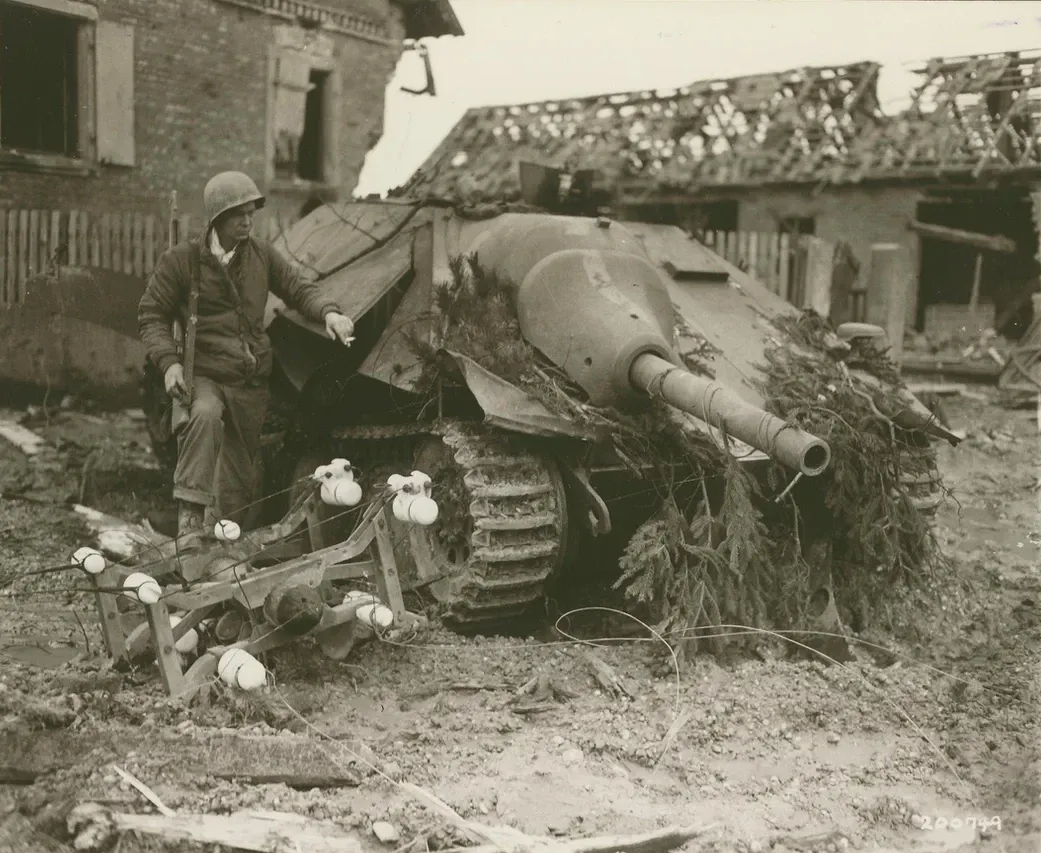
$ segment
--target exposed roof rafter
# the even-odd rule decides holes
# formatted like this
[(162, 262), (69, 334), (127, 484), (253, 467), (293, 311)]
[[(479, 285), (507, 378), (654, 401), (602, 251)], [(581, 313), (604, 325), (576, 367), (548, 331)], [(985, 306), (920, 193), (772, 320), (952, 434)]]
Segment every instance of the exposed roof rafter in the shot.
[(527, 159), (556, 167), (596, 169), (604, 182), (614, 187), (638, 187), (645, 197), (771, 184), (818, 183), (843, 184), (917, 176), (973, 178), (1041, 169), (1041, 51), (934, 59), (924, 64), (909, 108), (893, 118), (882, 113), (877, 94), (878, 62), (800, 69), (721, 80), (700, 81), (676, 90), (639, 91), (469, 110), (418, 172), (394, 194), (455, 197), (457, 180), (464, 174), (485, 198), (516, 198), (519, 191), (516, 160)]

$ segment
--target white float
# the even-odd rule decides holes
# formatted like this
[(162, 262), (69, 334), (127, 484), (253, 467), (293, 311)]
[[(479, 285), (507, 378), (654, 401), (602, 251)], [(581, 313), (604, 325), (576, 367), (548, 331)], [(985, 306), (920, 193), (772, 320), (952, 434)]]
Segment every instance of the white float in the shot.
[(72, 557), (72, 565), (76, 566), (93, 575), (98, 575), (106, 569), (107, 565), (107, 561), (101, 553), (92, 547), (84, 546), (77, 550)]
[(356, 506), (362, 499), (362, 490), (359, 484), (345, 478), (337, 478), (330, 481), (324, 482), (321, 487), (321, 500), (328, 505), (349, 507)]
[(236, 687), (245, 691), (253, 691), (259, 689), (267, 683), (267, 673), (262, 663), (253, 656), (241, 648), (234, 648), (225, 652), (218, 661), (217, 672), (222, 681), (229, 686)]
[(217, 539), (221, 541), (230, 542), (237, 541), (241, 535), (241, 529), (239, 524), (232, 520), (226, 519), (221, 519), (216, 522), (214, 528), (214, 534)]
[(401, 522), (427, 526), (434, 523), (438, 519), (439, 510), (438, 506), (434, 500), (424, 495), (413, 496), (401, 491), (395, 498), (392, 507), (393, 514)]
[(365, 601), (366, 603), (379, 604), (378, 598), (371, 593), (358, 590), (352, 590), (347, 592), (341, 604), (350, 604)]
[(319, 466), (312, 475), (312, 479), (321, 483), (320, 497), (326, 505), (351, 507), (360, 503), (363, 494), (360, 485), (356, 482), (353, 469), (349, 461), (339, 457), (327, 465)]
[(423, 494), (430, 497), (432, 491), (432, 481), (430, 477), (421, 471), (415, 470), (411, 473), (410, 479), (418, 489), (415, 494)]
[(124, 593), (127, 597), (147, 605), (155, 604), (162, 598), (162, 590), (157, 581), (149, 575), (139, 572), (135, 572), (126, 577), (123, 584)]
[(357, 619), (375, 629), (385, 629), (389, 628), (393, 625), (394, 619), (392, 611), (384, 605), (376, 603), (360, 606), (356, 612)]
[[(182, 654), (188, 654), (193, 653), (197, 650), (199, 642), (199, 633), (192, 627), (179, 639), (175, 641), (175, 649)], [(182, 621), (182, 617), (178, 615), (170, 615), (170, 624), (173, 629)]]
[(353, 481), (354, 475), (352, 465), (346, 458), (336, 458), (331, 461), (328, 467), (332, 472), (334, 477), (350, 477)]
[(410, 476), (392, 475), (388, 480), (388, 486), (396, 493), (392, 505), (393, 514), (399, 521), (426, 526), (435, 523), (439, 514), (439, 508), (431, 496), (432, 490), (432, 482), (430, 477), (421, 471), (413, 471)]

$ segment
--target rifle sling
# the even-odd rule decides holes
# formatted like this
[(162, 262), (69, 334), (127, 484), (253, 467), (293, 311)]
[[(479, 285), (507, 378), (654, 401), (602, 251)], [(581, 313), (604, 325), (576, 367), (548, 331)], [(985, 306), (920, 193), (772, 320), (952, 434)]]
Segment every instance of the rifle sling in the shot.
[(188, 318), (185, 336), (184, 367), (184, 377), (190, 398), (193, 389), (194, 373), (195, 347), (198, 318), (198, 304), (200, 285), (200, 261), (201, 247), (193, 243), (189, 257), (190, 277), (191, 277), (188, 307)]

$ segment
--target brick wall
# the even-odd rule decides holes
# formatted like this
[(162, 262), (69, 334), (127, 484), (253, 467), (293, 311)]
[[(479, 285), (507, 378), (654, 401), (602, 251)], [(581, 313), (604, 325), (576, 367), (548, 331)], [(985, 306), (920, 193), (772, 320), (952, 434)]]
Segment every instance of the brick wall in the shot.
[[(273, 41), (274, 26), (286, 22), (213, 0), (97, 0), (101, 19), (134, 25), (135, 146), (136, 167), (97, 166), (95, 175), (77, 176), (1, 168), (0, 206), (165, 212), (170, 191), (176, 188), (182, 213), (202, 214), (201, 193), (205, 182), (215, 172), (232, 168), (248, 172), (264, 189), (268, 99), (268, 47)], [(385, 89), (399, 57), (400, 47), (376, 44), (346, 35), (331, 33), (343, 82), (340, 195), (348, 195), (355, 185), (366, 154), (382, 133)], [(388, 22), (395, 42), (404, 36), (400, 10), (388, 0), (325, 0), (329, 4)], [(295, 212), (308, 195), (289, 193), (272, 199), (272, 207)]]

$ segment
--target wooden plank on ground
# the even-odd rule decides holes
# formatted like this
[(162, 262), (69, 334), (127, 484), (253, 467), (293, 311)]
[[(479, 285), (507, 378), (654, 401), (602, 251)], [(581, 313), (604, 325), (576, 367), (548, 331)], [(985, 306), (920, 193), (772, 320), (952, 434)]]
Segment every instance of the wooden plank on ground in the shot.
[(978, 360), (909, 354), (905, 353), (900, 361), (904, 374), (941, 375), (945, 377), (969, 378), (996, 380), (1004, 368), (989, 360)]
[[(200, 777), (211, 776), (246, 779), (279, 774), (287, 778), (306, 777), (348, 781), (357, 768), (349, 766), (355, 763), (352, 753), (334, 743), (322, 744), (306, 737), (264, 737), (228, 734), (202, 740), (190, 735), (180, 738), (163, 738), (161, 755), (155, 753), (155, 738), (148, 733), (125, 729), (110, 732), (94, 731), (89, 738), (79, 732), (62, 730), (22, 731), (12, 727), (0, 734), (0, 765), (24, 773), (43, 774), (84, 765), (95, 767), (106, 762), (119, 762), (131, 751), (143, 756), (154, 755), (158, 771), (165, 762), (192, 768)], [(143, 782), (149, 783), (148, 770), (134, 771)]]
[[(272, 851), (278, 849), (305, 851), (309, 853), (362, 853), (363, 849), (358, 834), (349, 832), (329, 821), (319, 821), (292, 814), (239, 812), (230, 815), (190, 814), (185, 815), (137, 814), (114, 813), (110, 816), (118, 831), (141, 833), (160, 837), (168, 841), (185, 841), (251, 851)], [(274, 846), (276, 838), (280, 840), (279, 847)]]
[(27, 455), (36, 455), (46, 444), (45, 440), (26, 428), (12, 421), (0, 420), (0, 437), (12, 443)]

